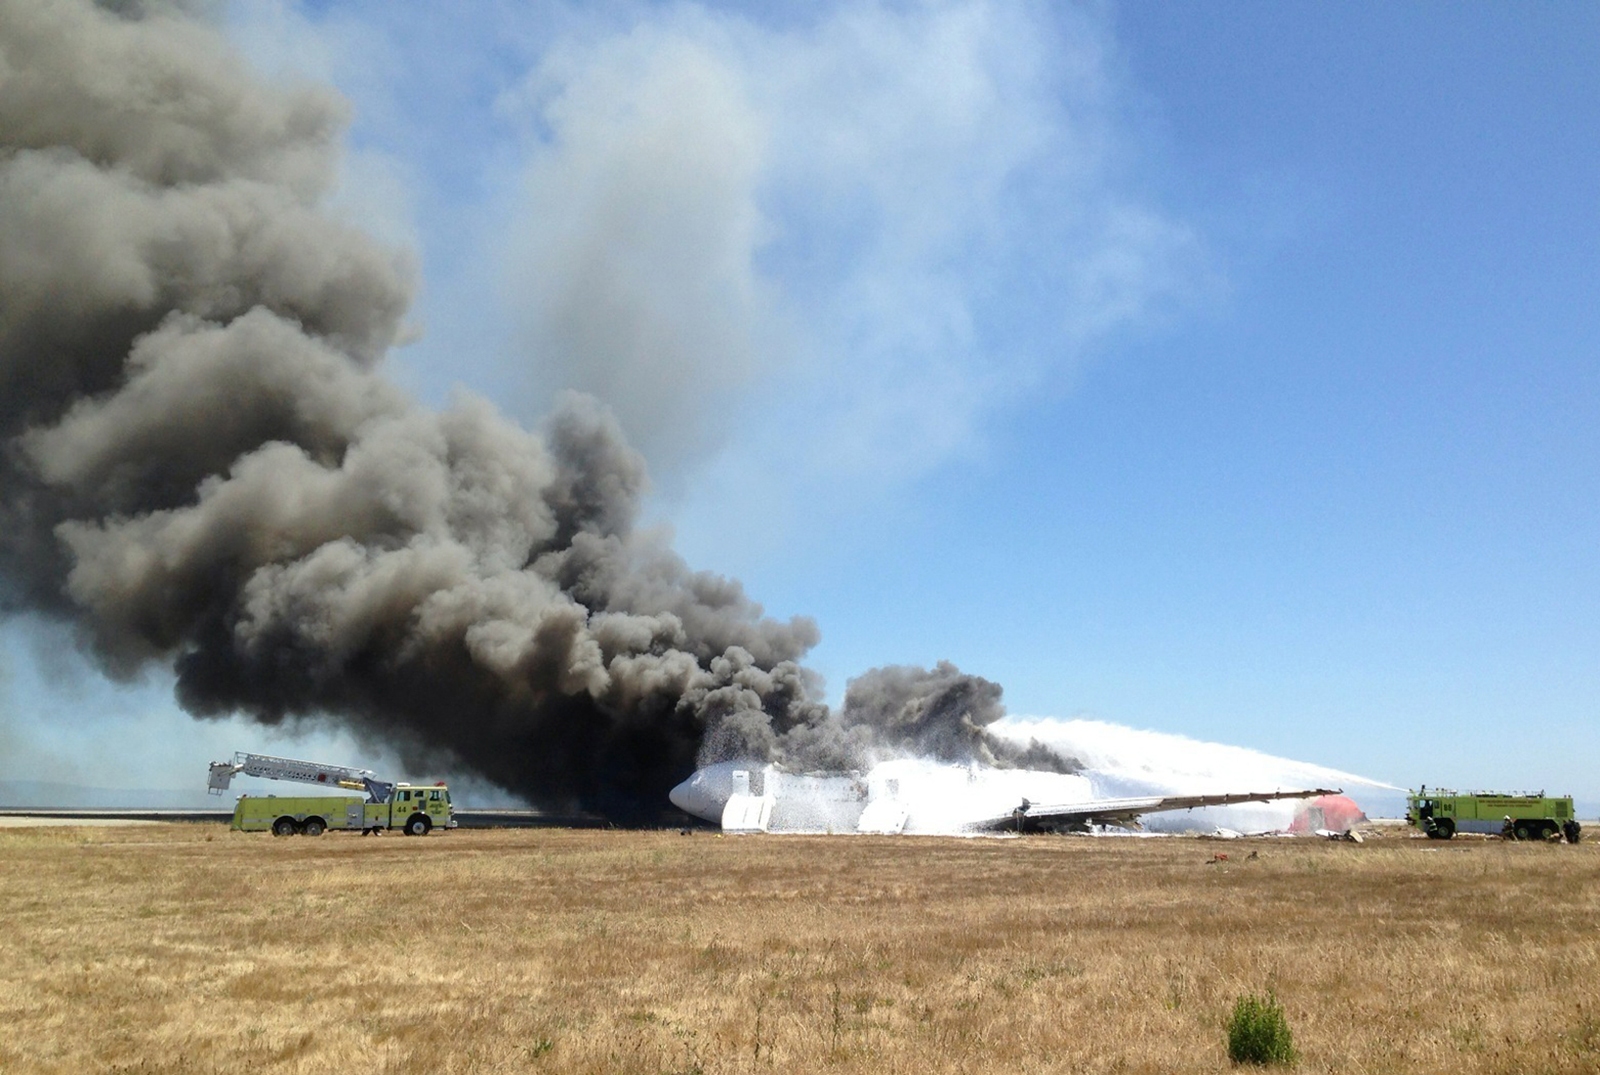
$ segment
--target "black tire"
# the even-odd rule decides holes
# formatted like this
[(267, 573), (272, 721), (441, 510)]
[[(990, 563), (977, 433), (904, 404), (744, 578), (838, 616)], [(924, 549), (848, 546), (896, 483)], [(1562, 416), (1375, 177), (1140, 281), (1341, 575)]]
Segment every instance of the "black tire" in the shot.
[(1452, 839), (1456, 832), (1454, 821), (1447, 819), (1435, 819), (1428, 834), (1431, 838), (1443, 840)]
[(318, 817), (311, 817), (306, 819), (301, 825), (301, 830), (303, 834), (310, 836), (320, 836), (326, 829), (326, 824), (324, 820)]
[(424, 814), (414, 814), (408, 820), (404, 828), (405, 835), (422, 836), (427, 835), (431, 828), (431, 822)]
[(274, 836), (290, 836), (297, 833), (298, 828), (293, 818), (285, 816), (275, 820), (271, 827), (271, 831)]
[(1534, 829), (1530, 824), (1524, 821), (1516, 821), (1513, 826), (1513, 839), (1520, 841), (1526, 841), (1534, 838)]

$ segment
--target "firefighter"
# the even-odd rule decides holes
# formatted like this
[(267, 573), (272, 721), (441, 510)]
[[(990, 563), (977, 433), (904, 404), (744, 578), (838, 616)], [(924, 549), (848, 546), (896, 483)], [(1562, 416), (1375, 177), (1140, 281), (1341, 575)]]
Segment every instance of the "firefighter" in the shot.
[(1515, 839), (1515, 827), (1511, 816), (1507, 815), (1504, 818), (1501, 833), (1502, 838), (1509, 840)]

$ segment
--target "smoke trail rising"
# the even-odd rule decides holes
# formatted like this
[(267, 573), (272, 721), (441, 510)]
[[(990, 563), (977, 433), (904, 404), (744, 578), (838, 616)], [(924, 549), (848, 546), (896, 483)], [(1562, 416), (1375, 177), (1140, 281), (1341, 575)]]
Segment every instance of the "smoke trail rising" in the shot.
[(270, 725), (297, 716), (328, 717), (395, 746), (414, 767), (457, 762), (539, 803), (589, 806), (623, 819), (652, 813), (697, 760), (751, 754), (803, 766), (855, 764), (875, 752), (912, 749), (1006, 765), (1037, 757), (993, 738), (986, 727), (1001, 715), (998, 687), (944, 665), (930, 672), (887, 668), (857, 680), (841, 714), (819, 703), (817, 678), (798, 663), (819, 637), (810, 619), (773, 620), (731, 579), (690, 569), (655, 532), (637, 527), (646, 470), (607, 412), (586, 397), (570, 396), (536, 435), (469, 397), (436, 414), (420, 408), (380, 376), (381, 358), (396, 341), (414, 284), (410, 261), (319, 210), (336, 170), (345, 105), (327, 88), (270, 86), (251, 75), (214, 30), (171, 5), (96, 7), (84, 0), (0, 0), (0, 603), (69, 621), (104, 670), (125, 677), (154, 662), (175, 668), (179, 702), (197, 717), (243, 713)]

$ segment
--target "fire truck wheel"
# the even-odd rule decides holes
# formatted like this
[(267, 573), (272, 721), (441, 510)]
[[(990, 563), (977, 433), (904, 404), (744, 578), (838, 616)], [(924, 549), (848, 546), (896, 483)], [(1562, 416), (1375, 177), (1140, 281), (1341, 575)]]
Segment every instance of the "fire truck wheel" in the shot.
[(302, 824), (301, 830), (305, 835), (312, 836), (320, 836), (325, 830), (326, 826), (323, 820), (319, 818), (313, 817), (305, 820)]
[(1455, 826), (1452, 820), (1446, 819), (1437, 819), (1429, 835), (1436, 839), (1449, 840), (1455, 835)]
[(1533, 835), (1531, 826), (1525, 822), (1518, 821), (1513, 825), (1513, 834), (1515, 840), (1524, 841), (1531, 839)]
[(428, 817), (418, 814), (411, 817), (407, 822), (404, 830), (407, 835), (418, 836), (426, 835), (432, 827)]
[(278, 818), (273, 824), (271, 829), (273, 836), (290, 836), (296, 833), (296, 824), (293, 819), (286, 816)]

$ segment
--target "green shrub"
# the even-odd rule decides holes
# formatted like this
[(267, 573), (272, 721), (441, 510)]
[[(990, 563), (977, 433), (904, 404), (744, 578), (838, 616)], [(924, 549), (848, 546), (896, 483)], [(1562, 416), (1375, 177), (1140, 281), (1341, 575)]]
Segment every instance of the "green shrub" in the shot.
[(1236, 1001), (1228, 1026), (1228, 1055), (1234, 1063), (1270, 1064), (1292, 1064), (1297, 1058), (1284, 1010), (1270, 991), (1266, 996), (1244, 995)]

